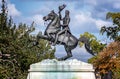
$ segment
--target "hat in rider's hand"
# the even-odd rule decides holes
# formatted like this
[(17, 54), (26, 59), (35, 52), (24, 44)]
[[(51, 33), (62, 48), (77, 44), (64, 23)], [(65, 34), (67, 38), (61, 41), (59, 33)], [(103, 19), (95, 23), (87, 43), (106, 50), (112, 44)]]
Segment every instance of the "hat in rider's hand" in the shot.
[(64, 4), (60, 6), (59, 7), (60, 12), (61, 11), (67, 6)]

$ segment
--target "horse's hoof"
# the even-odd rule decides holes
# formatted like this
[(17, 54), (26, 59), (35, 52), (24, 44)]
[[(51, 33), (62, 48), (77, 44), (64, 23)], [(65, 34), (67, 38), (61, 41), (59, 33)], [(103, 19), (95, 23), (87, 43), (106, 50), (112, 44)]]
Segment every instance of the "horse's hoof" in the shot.
[(59, 61), (63, 61), (65, 59), (61, 58), (56, 59)]

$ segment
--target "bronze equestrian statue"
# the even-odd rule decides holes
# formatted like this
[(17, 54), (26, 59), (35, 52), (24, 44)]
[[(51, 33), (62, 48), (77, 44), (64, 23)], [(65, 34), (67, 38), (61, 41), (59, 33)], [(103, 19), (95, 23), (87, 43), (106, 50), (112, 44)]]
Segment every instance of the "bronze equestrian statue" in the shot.
[[(69, 27), (70, 18), (69, 14), (71, 13), (67, 10), (65, 12), (65, 17), (63, 18), (62, 19), (61, 12), (66, 6), (64, 3), (63, 5), (59, 6), (59, 10), (58, 14), (56, 13), (52, 10), (48, 15), (43, 17), (44, 22), (45, 21), (49, 21), (48, 20), (50, 21), (45, 30), (44, 34), (43, 36), (41, 32), (38, 33), (37, 38), (38, 39), (44, 39), (49, 41), (53, 43), (52, 45), (61, 44), (59, 45), (64, 45), (65, 51), (66, 49), (67, 56), (65, 56), (61, 58), (57, 59), (60, 60), (65, 60), (71, 57), (72, 57), (72, 53), (71, 51), (77, 46), (79, 41), (84, 43), (85, 45), (86, 50), (91, 54), (94, 55), (94, 54), (90, 48), (89, 39), (85, 37), (82, 37), (78, 39), (73, 35), (72, 34)], [(62, 22), (64, 24), (61, 24), (61, 20)]]

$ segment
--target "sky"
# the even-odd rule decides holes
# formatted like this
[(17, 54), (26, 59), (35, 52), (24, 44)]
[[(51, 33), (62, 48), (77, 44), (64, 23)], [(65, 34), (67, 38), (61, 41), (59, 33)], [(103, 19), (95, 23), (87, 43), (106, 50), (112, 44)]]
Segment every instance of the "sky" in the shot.
[[(106, 37), (99, 34), (99, 31), (101, 27), (105, 25), (107, 26), (112, 25), (112, 22), (110, 20), (106, 20), (106, 13), (109, 12), (119, 12), (120, 8), (120, 0), (84, 0), (5, 0), (7, 3), (9, 15), (13, 17), (14, 22), (18, 24), (22, 22), (23, 23), (27, 23), (25, 24), (30, 25), (34, 20), (36, 28), (36, 29), (34, 33), (36, 34), (37, 33), (40, 31), (44, 32), (45, 28), (44, 22), (42, 18), (48, 14), (51, 10), (54, 10), (57, 14), (58, 10), (58, 7), (63, 4), (65, 4), (67, 5), (65, 9), (62, 12), (62, 16), (64, 16), (64, 14), (65, 10), (69, 10), (70, 12), (70, 16), (71, 20), (69, 26), (71, 30), (72, 34), (78, 38), (79, 38), (80, 34), (83, 34), (84, 32), (88, 32), (93, 34), (99, 39), (102, 41), (106, 41), (107, 39)], [(73, 53), (73, 57), (71, 58), (76, 58), (78, 59), (86, 62), (89, 57), (90, 59), (91, 55), (87, 53), (84, 47), (80, 48), (78, 47), (72, 51)], [(65, 55), (66, 55), (65, 51), (63, 46), (56, 46), (57, 52), (56, 50), (56, 55), (57, 57), (61, 57)]]

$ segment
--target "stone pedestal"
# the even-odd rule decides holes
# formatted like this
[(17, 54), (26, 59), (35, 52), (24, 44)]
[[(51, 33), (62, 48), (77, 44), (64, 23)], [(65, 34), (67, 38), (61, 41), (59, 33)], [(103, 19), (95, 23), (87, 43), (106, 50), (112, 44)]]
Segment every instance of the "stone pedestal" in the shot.
[(41, 62), (33, 64), (30, 66), (29, 73), (27, 79), (95, 79), (95, 77), (94, 70), (92, 65), (81, 61), (75, 60), (77, 59), (62, 61), (58, 61), (54, 59), (51, 60), (49, 59), (45, 60), (44, 60)]

